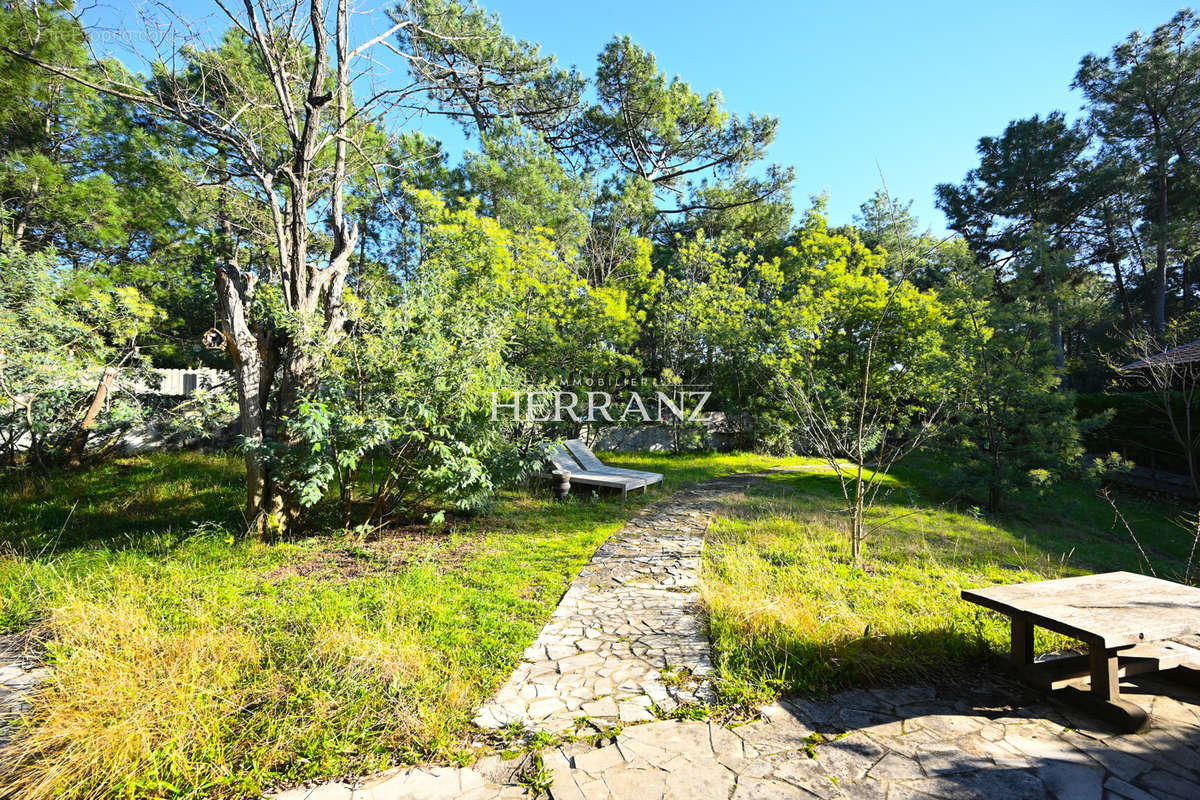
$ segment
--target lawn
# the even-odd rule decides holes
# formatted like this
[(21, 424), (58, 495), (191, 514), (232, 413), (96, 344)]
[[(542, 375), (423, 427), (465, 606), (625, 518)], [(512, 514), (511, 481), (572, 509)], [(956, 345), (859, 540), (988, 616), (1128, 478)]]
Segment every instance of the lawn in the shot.
[[(225, 455), (167, 453), (123, 459), (48, 482), (22, 478), (0, 487), (0, 632), (31, 630), (44, 641), (51, 674), (15, 750), (0, 760), (0, 781), (29, 797), (145, 797), (252, 796), (273, 785), (368, 772), (398, 763), (463, 760), (474, 709), (499, 685), (549, 615), (576, 570), (646, 499), (574, 498), (563, 504), (537, 489), (509, 492), (484, 516), (453, 519), (437, 531), (413, 524), (363, 539), (338, 531), (268, 546), (236, 537), (241, 484), (238, 459)], [(658, 468), (667, 474), (664, 492), (717, 474), (765, 468), (778, 459), (739, 455), (614, 457), (614, 463)]]
[[(573, 497), (565, 504), (536, 489), (508, 492), (486, 515), (452, 518), (440, 529), (412, 523), (363, 538), (339, 531), (268, 545), (237, 538), (240, 462), (226, 454), (166, 453), (120, 460), (51, 481), (19, 479), (0, 487), (0, 633), (30, 630), (44, 641), (51, 674), (15, 750), (0, 762), (0, 780), (30, 797), (250, 797), (276, 785), (369, 772), (399, 763), (466, 760), (474, 710), (503, 680), (551, 612), (571, 578), (596, 548), (647, 500), (711, 476), (788, 464), (801, 470), (767, 477), (726, 507), (714, 526), (703, 574), (722, 691), (730, 702), (762, 701), (784, 691), (813, 691), (960, 671), (1008, 640), (1000, 619), (957, 600), (959, 588), (1113, 568), (1140, 569), (1141, 557), (1108, 505), (1089, 488), (1066, 484), (1041, 497), (1019, 498), (1008, 513), (990, 518), (941, 495), (936, 462), (916, 462), (896, 470), (871, 521), (880, 527), (868, 542), (865, 570), (848, 564), (834, 478), (809, 460), (730, 455), (607, 454), (611, 463), (665, 472), (665, 489), (646, 498)], [(1172, 522), (1173, 511), (1123, 497), (1118, 502), (1161, 576), (1177, 574), (1187, 556), (1192, 536)], [(1064, 645), (1062, 640), (1043, 638), (1042, 648)]]
[[(1013, 498), (1006, 513), (989, 516), (946, 495), (941, 488), (942, 464), (918, 458), (896, 468), (888, 479), (885, 494), (870, 516), (871, 535), (862, 569), (850, 563), (838, 479), (826, 468), (813, 467), (760, 482), (722, 511), (711, 530), (704, 571), (704, 588), (722, 693), (731, 703), (759, 703), (784, 692), (825, 692), (845, 687), (954, 676), (975, 668), (986, 653), (1008, 649), (1007, 620), (959, 599), (960, 589), (1118, 569), (1146, 572), (1145, 561), (1129, 532), (1094, 487), (1065, 482), (1043, 494)], [(1180, 510), (1121, 495), (1114, 499), (1160, 578), (1182, 576), (1193, 540), (1193, 531), (1180, 524)], [(1044, 651), (1074, 644), (1040, 631), (1037, 645)]]

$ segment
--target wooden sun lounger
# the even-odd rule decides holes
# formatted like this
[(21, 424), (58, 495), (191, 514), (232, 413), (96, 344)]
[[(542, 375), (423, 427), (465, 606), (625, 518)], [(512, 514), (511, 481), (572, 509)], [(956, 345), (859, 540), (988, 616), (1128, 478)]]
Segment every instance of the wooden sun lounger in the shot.
[(664, 476), (659, 473), (614, 467), (604, 464), (598, 458), (581, 439), (571, 439), (564, 442), (564, 446), (570, 453), (584, 468), (593, 473), (618, 475), (641, 478), (647, 481), (647, 486), (662, 482)]
[[(1128, 572), (1115, 572), (1102, 574), (962, 591), (962, 598), (1011, 617), (1011, 659), (1013, 668), (1029, 683), (1051, 691), (1132, 732), (1143, 731), (1150, 722), (1146, 711), (1120, 697), (1119, 681), (1122, 677), (1171, 669), (1178, 676), (1193, 682), (1200, 678), (1200, 651), (1173, 640), (1200, 633), (1200, 589)], [(1085, 641), (1089, 654), (1034, 662), (1033, 637), (1035, 625)], [(1075, 684), (1085, 677), (1090, 679), (1089, 691), (1083, 691)]]
[[(629, 491), (640, 488), (644, 491), (651, 482), (647, 477), (614, 473), (607, 471), (597, 471), (588, 469), (577, 461), (566, 448), (559, 446), (550, 455), (550, 460), (553, 466), (553, 475), (559, 480), (558, 491), (560, 497), (565, 497), (569, 492), (571, 485), (575, 484), (620, 490), (625, 498)], [(662, 476), (658, 474), (657, 479), (661, 481)], [(644, 475), (655, 475), (653, 472)]]

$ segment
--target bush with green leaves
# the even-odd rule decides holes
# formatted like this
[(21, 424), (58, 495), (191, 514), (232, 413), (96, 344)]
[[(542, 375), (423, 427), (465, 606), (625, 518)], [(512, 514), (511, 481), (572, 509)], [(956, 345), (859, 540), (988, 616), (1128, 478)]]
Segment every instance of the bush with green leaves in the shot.
[(1081, 434), (1105, 424), (1111, 416), (1103, 413), (1082, 421), (1076, 416), (1075, 395), (1064, 384), (1064, 371), (1057, 366), (1051, 331), (1052, 312), (1040, 306), (1036, 285), (1020, 278), (1009, 282), (1007, 299), (994, 297), (994, 281), (990, 270), (964, 270), (952, 275), (942, 291), (955, 315), (953, 338), (965, 360), (965, 367), (955, 391), (959, 399), (952, 425), (938, 445), (953, 466), (947, 481), (991, 512), (999, 511), (1007, 497), (1024, 489), (1041, 488), (1069, 474), (1078, 474), (1083, 470)]
[[(145, 409), (130, 389), (138, 383), (152, 383), (147, 363), (136, 348), (137, 336), (163, 317), (161, 312), (134, 288), (116, 285), (98, 273), (64, 267), (52, 249), (31, 253), (12, 243), (0, 251), (0, 393), (5, 403), (0, 409), (0, 449), (10, 464), (29, 463), (46, 468), (65, 459), (75, 447), (82, 446), (81, 432), (90, 434), (93, 451), (115, 441), (120, 432), (143, 418)], [(84, 422), (107, 370), (112, 370), (111, 387), (105, 390), (99, 415)]]
[[(326, 357), (319, 391), (304, 400), (286, 421), (288, 435), (263, 444), (273, 470), (304, 507), (337, 497), (346, 525), (375, 524), (389, 516), (425, 513), (438, 517), (446, 510), (472, 511), (486, 505), (500, 487), (520, 479), (539, 464), (545, 448), (521, 448), (512, 418), (493, 414), (493, 392), (521, 390), (528, 384), (524, 372), (511, 365), (522, 324), (551, 314), (535, 303), (526, 303), (524, 318), (514, 313), (513, 304), (530, 298), (512, 286), (529, 286), (538, 279), (522, 255), (529, 242), (514, 243), (515, 234), (471, 210), (450, 210), (434, 195), (418, 194), (417, 204), (425, 218), (422, 257), (411, 278), (401, 282), (385, 271), (363, 277), (358, 295), (350, 296), (354, 321), (351, 336)], [(535, 235), (534, 247), (546, 241)]]

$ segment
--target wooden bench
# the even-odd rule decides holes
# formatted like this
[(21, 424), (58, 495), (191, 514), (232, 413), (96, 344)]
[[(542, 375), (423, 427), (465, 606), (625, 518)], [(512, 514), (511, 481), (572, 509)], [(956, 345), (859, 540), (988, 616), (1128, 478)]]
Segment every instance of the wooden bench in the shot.
[[(962, 591), (963, 599), (1007, 615), (1011, 621), (1011, 664), (1018, 674), (1031, 684), (1052, 691), (1133, 733), (1145, 729), (1150, 722), (1145, 710), (1120, 698), (1120, 678), (1168, 669), (1193, 681), (1200, 677), (1200, 651), (1171, 640), (1200, 633), (1200, 589), (1128, 572), (1110, 573)], [(1088, 654), (1035, 661), (1033, 643), (1035, 627), (1041, 627), (1081, 640), (1088, 645)], [(1081, 678), (1088, 679), (1088, 692), (1080, 689)]]

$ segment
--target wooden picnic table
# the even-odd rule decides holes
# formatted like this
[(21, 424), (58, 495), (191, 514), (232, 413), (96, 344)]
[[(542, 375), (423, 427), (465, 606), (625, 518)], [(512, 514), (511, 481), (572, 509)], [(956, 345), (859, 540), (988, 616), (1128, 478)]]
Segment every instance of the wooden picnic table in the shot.
[[(1145, 710), (1120, 698), (1120, 678), (1168, 669), (1193, 680), (1200, 676), (1200, 651), (1173, 640), (1200, 633), (1200, 588), (1127, 572), (1108, 573), (1020, 584), (1004, 585), (962, 591), (962, 598), (1009, 616), (1011, 621), (1011, 664), (1030, 683), (1059, 692), (1066, 698), (1131, 731), (1144, 730), (1149, 721)], [(1088, 647), (1088, 654), (1035, 661), (1033, 646), (1034, 627), (1042, 627), (1083, 641)], [(1080, 677), (1090, 678), (1090, 691), (1079, 690)]]

